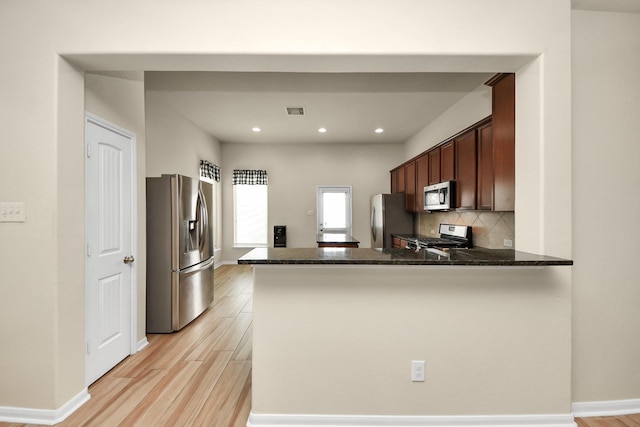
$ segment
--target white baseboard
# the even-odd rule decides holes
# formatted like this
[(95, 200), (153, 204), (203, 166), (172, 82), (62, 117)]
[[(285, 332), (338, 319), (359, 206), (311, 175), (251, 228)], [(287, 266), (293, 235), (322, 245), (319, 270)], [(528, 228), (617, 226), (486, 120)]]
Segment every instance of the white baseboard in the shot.
[(604, 401), (586, 402), (574, 402), (571, 406), (575, 417), (611, 416), (632, 414), (636, 414), (640, 413), (640, 399), (631, 399), (627, 400)]
[(58, 409), (50, 410), (26, 408), (8, 407), (0, 407), (0, 421), (5, 422), (23, 424), (30, 424), (53, 425), (60, 423), (91, 398), (90, 397), (87, 387)]
[(215, 269), (223, 265), (237, 265), (237, 259), (236, 261), (232, 261), (226, 260), (228, 261), (222, 261), (218, 263), (214, 263), (214, 269)]
[(361, 427), (477, 427), (487, 427), (491, 426), (502, 427), (575, 427), (576, 425), (572, 414), (546, 415), (520, 415), (474, 416), (372, 416), (312, 415), (293, 415), (259, 414), (251, 413), (247, 423), (247, 427), (334, 427), (352, 426)]
[(149, 343), (146, 336), (137, 342), (137, 352), (141, 351), (143, 349), (147, 346), (149, 345)]
[(227, 265), (238, 265), (237, 261), (231, 261), (227, 260), (227, 261), (214, 262), (214, 270), (215, 270), (222, 266)]

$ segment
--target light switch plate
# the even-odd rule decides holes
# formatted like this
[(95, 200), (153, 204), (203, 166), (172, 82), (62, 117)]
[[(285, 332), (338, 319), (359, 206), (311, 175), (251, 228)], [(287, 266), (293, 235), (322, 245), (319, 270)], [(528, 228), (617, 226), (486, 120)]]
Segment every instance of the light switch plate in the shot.
[(25, 203), (23, 202), (0, 202), (0, 222), (26, 222)]

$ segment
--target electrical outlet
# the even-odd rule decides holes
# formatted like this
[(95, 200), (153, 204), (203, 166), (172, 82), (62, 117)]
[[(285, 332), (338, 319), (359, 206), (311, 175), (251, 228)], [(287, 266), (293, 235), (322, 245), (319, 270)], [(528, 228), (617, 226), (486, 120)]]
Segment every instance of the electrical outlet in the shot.
[(2, 202), (0, 205), (0, 222), (26, 222), (25, 207), (25, 202)]
[(511, 239), (504, 239), (504, 246), (507, 247), (512, 247), (513, 245), (513, 243)]
[(425, 361), (421, 360), (415, 360), (411, 362), (411, 380), (414, 382), (425, 382)]

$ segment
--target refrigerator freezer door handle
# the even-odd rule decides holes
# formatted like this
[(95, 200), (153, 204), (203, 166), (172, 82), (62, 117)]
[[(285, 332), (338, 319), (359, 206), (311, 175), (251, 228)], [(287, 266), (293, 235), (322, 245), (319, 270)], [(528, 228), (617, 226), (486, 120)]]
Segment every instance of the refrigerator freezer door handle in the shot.
[(208, 210), (207, 206), (206, 199), (202, 190), (198, 190), (198, 212), (197, 212), (199, 223), (199, 234), (198, 238), (199, 244), (199, 251), (203, 252), (205, 244), (207, 243), (206, 238), (206, 233), (209, 227)]

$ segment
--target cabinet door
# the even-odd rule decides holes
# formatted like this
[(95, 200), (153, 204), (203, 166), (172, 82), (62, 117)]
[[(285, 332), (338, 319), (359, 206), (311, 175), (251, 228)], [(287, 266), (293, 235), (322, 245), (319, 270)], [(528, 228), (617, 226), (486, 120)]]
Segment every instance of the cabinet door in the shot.
[(440, 182), (440, 148), (436, 148), (428, 152), (429, 162), (428, 172), (429, 174), (429, 185), (435, 184)]
[(444, 144), (440, 147), (441, 158), (440, 177), (440, 181), (446, 181), (455, 179), (455, 145), (453, 140), (449, 142)]
[(397, 177), (398, 173), (397, 169), (393, 169), (395, 170), (390, 171), (390, 183), (391, 193), (397, 193), (398, 191), (398, 186)]
[(401, 248), (401, 239), (397, 237), (393, 237), (393, 248)]
[(398, 175), (398, 183), (397, 187), (398, 193), (404, 193), (405, 191), (404, 172), (404, 166), (400, 166), (397, 171)]
[(416, 167), (415, 160), (411, 162), (406, 164), (404, 168), (405, 184), (405, 196), (406, 194), (405, 202), (406, 206), (405, 207), (407, 211), (414, 212), (416, 203)]
[(416, 201), (415, 212), (424, 212), (424, 187), (429, 185), (429, 158), (427, 154), (425, 154), (416, 159)]
[(514, 211), (515, 187), (515, 74), (505, 74), (493, 84), (492, 93), (493, 115), (492, 114), (493, 132), (494, 203), (494, 211)]
[(478, 136), (477, 145), (478, 161), (477, 206), (479, 210), (493, 210), (493, 173), (493, 129), (490, 123), (478, 129)]
[(456, 177), (456, 208), (472, 210), (476, 208), (477, 173), (476, 172), (476, 132), (473, 130), (456, 139), (455, 143)]

